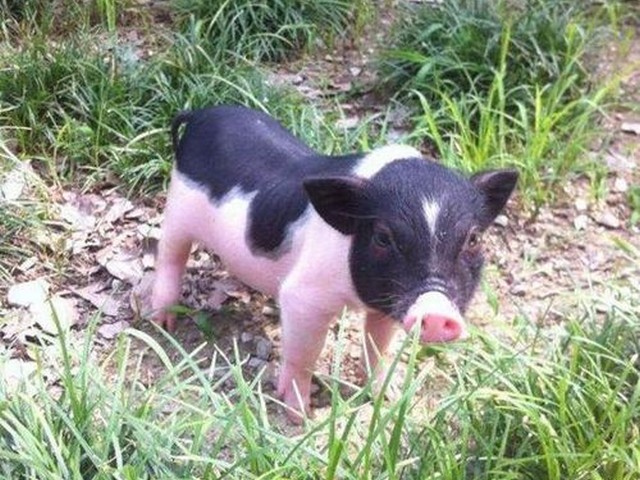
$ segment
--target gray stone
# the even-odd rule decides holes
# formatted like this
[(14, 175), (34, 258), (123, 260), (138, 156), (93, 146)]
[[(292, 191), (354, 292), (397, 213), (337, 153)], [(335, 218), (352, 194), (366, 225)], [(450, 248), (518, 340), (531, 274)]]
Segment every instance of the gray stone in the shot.
[(260, 337), (256, 342), (256, 353), (257, 357), (264, 360), (268, 360), (270, 356), (273, 349), (272, 342), (267, 339)]

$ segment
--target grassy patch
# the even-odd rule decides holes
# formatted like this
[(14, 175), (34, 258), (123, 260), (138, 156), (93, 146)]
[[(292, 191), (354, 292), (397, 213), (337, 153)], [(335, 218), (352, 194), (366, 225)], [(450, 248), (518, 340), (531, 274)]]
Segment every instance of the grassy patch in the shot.
[[(5, 138), (15, 138), (19, 157), (36, 158), (50, 180), (65, 181), (79, 178), (98, 183), (115, 174), (130, 187), (142, 191), (158, 187), (172, 166), (167, 130), (172, 117), (180, 110), (227, 103), (242, 104), (269, 111), (313, 146), (329, 152), (346, 148), (342, 133), (334, 130), (316, 109), (303, 105), (300, 97), (285, 89), (271, 85), (263, 73), (244, 58), (244, 44), (235, 44), (231, 36), (227, 47), (211, 37), (214, 19), (205, 19), (207, 13), (224, 20), (224, 26), (236, 28), (228, 15), (247, 26), (250, 15), (266, 15), (263, 21), (277, 27), (303, 21), (306, 29), (320, 29), (320, 22), (328, 22), (343, 31), (355, 5), (348, 2), (329, 1), (310, 4), (293, 2), (297, 7), (290, 11), (285, 8), (290, 2), (280, 2), (268, 7), (248, 2), (243, 10), (237, 2), (191, 2), (189, 8), (199, 8), (200, 20), (193, 16), (181, 35), (161, 28), (143, 44), (124, 35), (92, 29), (92, 18), (80, 19), (52, 41), (48, 35), (50, 14), (61, 20), (58, 8), (47, 14), (39, 2), (34, 0), (4, 12), (8, 22), (4, 32), (7, 41), (0, 54), (5, 67), (0, 70), (0, 121), (6, 130)], [(107, 23), (111, 24), (116, 2), (92, 2), (106, 12)], [(249, 38), (257, 32), (242, 32), (237, 34)], [(282, 53), (293, 44), (276, 48)]]
[(588, 75), (588, 59), (594, 56), (606, 31), (601, 20), (610, 10), (562, 0), (527, 0), (522, 2), (454, 0), (440, 4), (415, 7), (398, 25), (392, 43), (394, 47), (384, 54), (381, 69), (388, 89), (398, 93), (399, 98), (413, 105), (416, 113), (414, 137), (433, 143), (446, 163), (472, 170), (509, 164), (518, 166), (523, 176), (522, 189), (527, 200), (532, 200), (536, 205), (553, 199), (553, 186), (573, 171), (596, 168), (584, 160), (586, 151), (597, 132), (596, 120), (609, 94), (615, 92), (616, 80), (604, 85), (593, 85), (593, 77)]
[(179, 14), (182, 31), (197, 31), (200, 38), (200, 44), (213, 56), (218, 58), (237, 57), (254, 61), (277, 61), (313, 47), (315, 42), (321, 39), (329, 43), (352, 32), (352, 25), (362, 23), (357, 19), (367, 14), (370, 10), (369, 2), (365, 0), (352, 1), (340, 0), (320, 0), (312, 2), (297, 0), (278, 0), (267, 2), (252, 0), (231, 1), (227, 0), (179, 0), (174, 7)]
[[(187, 353), (173, 340), (170, 348), (181, 352), (175, 363), (152, 336), (133, 330), (122, 335), (110, 358), (101, 363), (91, 357), (92, 325), (83, 342), (73, 348), (64, 335), (58, 339), (59, 390), (47, 388), (43, 363), (28, 383), (17, 391), (0, 390), (0, 469), (10, 478), (188, 478), (433, 478), (587, 478), (632, 479), (640, 475), (640, 408), (638, 306), (620, 298), (603, 320), (589, 309), (552, 332), (522, 326), (514, 346), (482, 335), (465, 345), (436, 349), (438, 362), (419, 360), (413, 339), (408, 339), (408, 369), (397, 402), (367, 401), (368, 387), (349, 398), (340, 398), (337, 380), (327, 379), (333, 394), (331, 411), (308, 424), (303, 434), (289, 435), (273, 423), (272, 400), (262, 392), (258, 379), (243, 376), (240, 358), (227, 359), (219, 353), (208, 359), (198, 359), (198, 352)], [(447, 385), (435, 407), (425, 409), (417, 392), (437, 378), (446, 378)], [(143, 366), (153, 356), (164, 366), (164, 373), (151, 384), (144, 381)], [(335, 360), (337, 379), (341, 353)]]

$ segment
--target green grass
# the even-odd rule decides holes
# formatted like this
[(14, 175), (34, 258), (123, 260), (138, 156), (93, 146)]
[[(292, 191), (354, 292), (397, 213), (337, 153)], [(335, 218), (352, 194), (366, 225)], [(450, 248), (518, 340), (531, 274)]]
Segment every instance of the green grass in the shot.
[[(284, 88), (271, 85), (262, 71), (240, 55), (229, 55), (222, 46), (202, 39), (211, 33), (203, 21), (191, 22), (183, 34), (163, 30), (150, 35), (151, 45), (160, 50), (150, 56), (137, 44), (118, 35), (94, 30), (79, 20), (77, 25), (54, 42), (46, 35), (48, 20), (37, 16), (46, 14), (32, 2), (23, 7), (21, 20), (10, 19), (5, 35), (7, 42), (0, 52), (0, 59), (4, 66), (0, 71), (0, 128), (6, 131), (4, 137), (16, 139), (18, 157), (35, 158), (49, 180), (57, 183), (81, 180), (87, 185), (103, 181), (105, 177), (116, 175), (131, 189), (140, 193), (159, 188), (172, 166), (167, 129), (171, 119), (180, 110), (224, 103), (238, 103), (269, 111), (311, 145), (325, 152), (339, 152), (361, 142), (350, 133), (336, 130), (317, 108), (303, 104), (300, 96)], [(311, 25), (319, 20), (336, 22), (351, 11), (354, 5), (341, 2), (319, 2), (315, 7), (299, 5), (299, 9), (313, 15), (305, 20)], [(286, 18), (284, 2), (272, 6), (270, 21), (288, 23), (296, 19)], [(331, 16), (322, 13), (331, 6), (336, 7)], [(365, 133), (369, 122), (365, 122), (359, 131)], [(32, 30), (20, 30), (25, 22)], [(107, 1), (104, 8), (116, 5)], [(260, 12), (267, 7), (255, 6)]]
[[(206, 359), (197, 350), (188, 354), (175, 340), (131, 330), (121, 335), (109, 358), (100, 361), (91, 356), (95, 318), (81, 342), (70, 342), (68, 332), (52, 340), (58, 349), (54, 376), (42, 359), (33, 378), (17, 391), (0, 390), (0, 470), (6, 478), (375, 478), (511, 479), (520, 478), (635, 480), (640, 473), (639, 306), (621, 298), (599, 319), (590, 307), (567, 319), (566, 327), (545, 331), (523, 323), (513, 343), (479, 334), (467, 344), (429, 350), (437, 361), (423, 360), (411, 337), (405, 342), (407, 371), (398, 401), (369, 400), (369, 387), (343, 399), (338, 393), (339, 347), (332, 377), (325, 380), (333, 396), (330, 410), (325, 417), (310, 421), (302, 432), (292, 435), (273, 423), (275, 400), (264, 394), (258, 377), (248, 377), (242, 371), (240, 358), (227, 358), (219, 352)], [(145, 365), (153, 359), (163, 367), (153, 383), (146, 382)], [(440, 385), (437, 402), (425, 409), (422, 400), (433, 392), (432, 383)], [(180, 353), (172, 362), (167, 349)]]
[(386, 87), (401, 101), (412, 105), (415, 112), (413, 138), (433, 145), (447, 164), (472, 171), (495, 166), (514, 165), (522, 172), (521, 189), (526, 203), (536, 206), (554, 200), (554, 186), (575, 172), (589, 172), (597, 168), (595, 163), (586, 161), (588, 150), (599, 133), (597, 122), (608, 100), (612, 99), (623, 72), (611, 79), (597, 79), (587, 73), (598, 60), (598, 53), (605, 39), (616, 38), (609, 25), (618, 24), (621, 14), (611, 1), (602, 6), (559, 0), (529, 0), (518, 2), (479, 0), (452, 0), (437, 6), (424, 5), (415, 7), (398, 21), (391, 47), (383, 54), (380, 67)]
[(278, 61), (312, 48), (323, 38), (325, 43), (331, 44), (333, 39), (359, 32), (353, 32), (352, 25), (361, 23), (360, 18), (367, 15), (371, 10), (370, 2), (366, 0), (349, 1), (345, 0), (318, 0), (313, 2), (298, 0), (274, 0), (266, 3), (254, 0), (231, 1), (227, 0), (178, 0), (174, 7), (178, 13), (179, 23), (183, 31), (198, 31), (199, 43), (215, 58), (236, 57), (253, 61)]

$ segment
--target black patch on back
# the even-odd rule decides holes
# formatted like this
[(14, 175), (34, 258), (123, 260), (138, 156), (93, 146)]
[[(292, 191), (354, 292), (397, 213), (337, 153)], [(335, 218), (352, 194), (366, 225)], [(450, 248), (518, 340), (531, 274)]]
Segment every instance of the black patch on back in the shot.
[(349, 173), (363, 154), (335, 157), (320, 155), (300, 141), (269, 115), (240, 106), (220, 106), (179, 115), (174, 123), (174, 134), (181, 123), (186, 123), (186, 127), (177, 147), (176, 156), (177, 169), (186, 177), (205, 188), (212, 200), (219, 201), (235, 187), (239, 187), (244, 193), (257, 192), (250, 204), (247, 235), (249, 244), (253, 252), (271, 257), (281, 255), (287, 248), (285, 242), (289, 225), (299, 219), (307, 208), (309, 202), (302, 185), (304, 177), (326, 174), (345, 175)]

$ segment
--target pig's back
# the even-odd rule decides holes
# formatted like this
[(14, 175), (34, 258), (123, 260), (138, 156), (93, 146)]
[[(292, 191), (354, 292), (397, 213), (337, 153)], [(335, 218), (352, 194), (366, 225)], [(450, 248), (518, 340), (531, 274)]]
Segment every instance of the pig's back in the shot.
[(310, 170), (321, 167), (323, 157), (304, 144), (267, 114), (239, 106), (221, 106), (190, 112), (184, 118), (186, 127), (177, 148), (176, 155), (177, 169), (188, 178), (207, 187), (213, 198), (220, 198), (238, 185), (246, 192), (258, 190), (264, 185), (269, 185), (287, 179), (301, 178)]
[(287, 253), (291, 248), (292, 230), (309, 207), (309, 201), (304, 191), (302, 182), (305, 177), (322, 174), (349, 175), (363, 154), (356, 154), (337, 158), (319, 155), (291, 134), (275, 120), (264, 113), (237, 106), (221, 106), (192, 112), (183, 117), (187, 124), (176, 151), (176, 166), (183, 179), (199, 186), (207, 193), (212, 203), (218, 207), (231, 201), (239, 201), (240, 196), (247, 205), (246, 240), (253, 255), (276, 259)]

